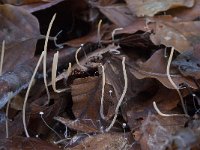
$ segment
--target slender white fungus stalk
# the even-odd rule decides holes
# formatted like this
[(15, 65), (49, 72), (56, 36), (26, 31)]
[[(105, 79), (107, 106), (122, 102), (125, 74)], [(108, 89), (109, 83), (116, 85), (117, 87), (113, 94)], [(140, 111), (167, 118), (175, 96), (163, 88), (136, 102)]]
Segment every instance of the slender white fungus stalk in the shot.
[(101, 19), (98, 24), (97, 34), (98, 40), (99, 43), (101, 40), (101, 29), (102, 19)]
[(185, 114), (165, 114), (161, 112), (157, 106), (155, 100), (153, 103), (154, 108), (159, 115), (164, 117), (168, 117), (181, 116), (185, 116)]
[(56, 88), (56, 84), (57, 80), (56, 79), (57, 67), (59, 55), (59, 51), (56, 51), (58, 52), (54, 54), (52, 66), (52, 87), (54, 91), (54, 92), (59, 93), (66, 91), (66, 89), (61, 89), (57, 90)]
[(112, 35), (112, 41), (114, 42), (115, 41), (114, 37), (117, 30), (118, 31), (123, 30), (123, 28), (117, 28), (113, 30)]
[(104, 113), (103, 110), (104, 110), (103, 103), (104, 99), (105, 85), (105, 70), (103, 65), (101, 66), (102, 68), (102, 88), (101, 99), (100, 112), (100, 117), (101, 115), (102, 119), (105, 119)]
[(84, 66), (82, 65), (81, 65), (78, 59), (78, 53), (80, 52), (81, 48), (80, 46), (79, 50), (78, 48), (75, 54), (75, 59), (77, 64), (81, 69), (85, 71), (86, 70), (88, 69)]
[(2, 75), (3, 63), (4, 59), (5, 47), (5, 40), (3, 40), (2, 45), (1, 55), (0, 66), (0, 77)]
[(123, 57), (122, 63), (123, 71), (124, 79), (125, 83), (122, 95), (121, 94), (120, 100), (119, 100), (115, 110), (115, 114), (113, 119), (109, 127), (107, 129), (106, 127), (106, 132), (110, 131), (110, 130), (113, 126), (117, 118), (119, 109), (124, 98), (127, 91), (128, 85), (128, 80), (126, 71), (125, 62), (125, 57)]
[(56, 15), (55, 13), (51, 20), (48, 28), (45, 41), (44, 48), (44, 53), (43, 66), (43, 70), (44, 82), (48, 98), (47, 105), (49, 103), (50, 99), (50, 94), (48, 88), (47, 80), (47, 76), (46, 69), (47, 71), (46, 67), (47, 55), (47, 51), (48, 41), (51, 29), (56, 16)]
[(172, 47), (171, 50), (167, 65), (167, 71), (166, 69), (168, 79), (172, 85), (176, 90), (180, 98), (183, 109), (183, 110), (185, 114), (185, 115), (189, 116), (188, 115), (187, 111), (184, 105), (184, 101), (180, 91), (172, 79), (170, 75), (170, 66), (172, 59), (174, 51), (174, 47)]
[(27, 130), (26, 121), (25, 117), (26, 105), (28, 98), (30, 90), (36, 74), (40, 64), (44, 56), (44, 53), (46, 52), (43, 51), (39, 59), (35, 69), (31, 78), (28, 88), (26, 93), (24, 102), (23, 107), (23, 121), (24, 129), (26, 136), (26, 137), (30, 137), (28, 131)]
[(6, 109), (6, 138), (9, 138), (9, 131), (8, 127), (9, 117), (8, 116), (9, 112), (9, 108), (11, 100), (12, 99), (10, 99), (7, 104)]

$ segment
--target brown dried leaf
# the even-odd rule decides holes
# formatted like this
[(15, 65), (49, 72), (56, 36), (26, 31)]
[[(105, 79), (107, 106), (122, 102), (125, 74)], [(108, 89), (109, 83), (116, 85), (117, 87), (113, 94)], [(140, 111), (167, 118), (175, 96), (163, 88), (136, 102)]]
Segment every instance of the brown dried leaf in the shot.
[(69, 128), (74, 130), (79, 131), (86, 133), (91, 133), (95, 132), (93, 133), (99, 132), (100, 128), (92, 124), (93, 123), (92, 120), (71, 120), (66, 118), (60, 117), (54, 117), (54, 119), (60, 122), (65, 125)]
[(72, 150), (80, 150), (80, 149), (95, 150), (93, 149), (99, 150), (110, 149), (108, 150), (125, 149), (131, 149), (133, 145), (132, 146), (133, 140), (130, 136), (130, 133), (124, 133), (126, 134), (120, 133), (106, 133), (104, 134), (99, 134), (95, 136), (90, 136), (86, 138), (86, 139), (81, 142), (83, 144), (80, 144), (72, 148)]
[(19, 7), (26, 9), (29, 13), (31, 13), (42, 10), (49, 8), (65, 0), (48, 0), (48, 2), (40, 2), (36, 3), (26, 4)]
[[(8, 121), (8, 133), (9, 137), (12, 137), (21, 135), (23, 133), (24, 129), (22, 118), (22, 113), (20, 113), (18, 114), (12, 118), (9, 118)], [(6, 124), (5, 122), (1, 122), (0, 125), (0, 139), (2, 139), (6, 137)], [(26, 115), (26, 120), (29, 120), (30, 115)]]
[(195, 0), (195, 5), (191, 8), (186, 8), (182, 7), (182, 8), (171, 9), (166, 12), (166, 14), (171, 15), (174, 17), (178, 18), (185, 21), (191, 21), (198, 18), (200, 15), (200, 0)]
[(187, 118), (185, 118), (182, 116), (170, 117), (166, 117), (151, 115), (149, 115), (143, 122), (141, 126), (139, 131), (136, 131), (134, 134), (136, 142), (137, 141), (140, 143), (141, 147), (142, 150), (151, 149), (164, 149), (166, 148), (166, 144), (172, 139), (172, 134), (173, 134), (178, 130), (184, 127), (184, 125), (187, 120)]
[(172, 8), (183, 7), (189, 7), (189, 8), (193, 7), (194, 3), (194, 0), (164, 0), (166, 1), (160, 0), (145, 0), (141, 1), (125, 0), (127, 4), (131, 11), (139, 17), (148, 16), (152, 17), (156, 14), (160, 12), (162, 12)]
[[(79, 120), (86, 120), (86, 121), (89, 127), (90, 126), (94, 127), (94, 124), (98, 129), (100, 118), (100, 104), (102, 85), (101, 86), (102, 80), (100, 77), (88, 77), (86, 78), (81, 78), (75, 79), (72, 85), (71, 84), (72, 91), (73, 107), (72, 107), (75, 117)], [(114, 112), (114, 106), (113, 101), (116, 101), (116, 97), (114, 92), (113, 91), (112, 96), (110, 95), (109, 90), (113, 90), (112, 86), (108, 84), (105, 85), (104, 104), (104, 114), (107, 118), (111, 118)]]
[[(34, 56), (36, 45), (37, 40), (39, 37), (40, 33), (39, 28), (39, 24), (36, 18), (23, 9), (19, 8), (20, 7), (12, 6), (7, 4), (5, 5), (0, 5), (0, 18), (1, 22), (0, 27), (0, 41), (1, 43), (4, 39), (5, 41), (5, 55), (4, 59), (3, 72), (13, 69), (15, 66), (20, 64), (28, 60)], [(0, 48), (1, 50), (1, 45)]]
[(110, 20), (119, 27), (124, 27), (129, 25), (133, 22), (135, 18), (131, 13), (129, 9), (126, 5), (122, 4), (113, 4), (115, 5), (103, 6), (105, 7), (99, 6), (97, 7), (100, 9), (101, 13), (102, 13)]
[(47, 2), (50, 0), (3, 0), (1, 1), (5, 4), (7, 4), (20, 5), (34, 3), (43, 2)]
[(191, 77), (195, 79), (200, 79), (200, 68), (199, 51), (200, 49), (196, 49), (195, 47), (194, 51), (183, 52), (182, 54), (178, 55), (176, 59), (172, 61), (172, 65), (177, 67), (180, 72), (183, 76), (190, 77)]
[(45, 142), (47, 141), (43, 141), (40, 139), (31, 138), (17, 137), (12, 137), (14, 138), (5, 139), (7, 138), (3, 139), (0, 139), (0, 143), (1, 147), (0, 148), (3, 149), (11, 149), (9, 150), (14, 149), (12, 150), (17, 149), (21, 149), (26, 150), (35, 149), (46, 150), (44, 149), (53, 150), (61, 150), (58, 147), (52, 144)]
[[(131, 71), (135, 77), (139, 79), (148, 78), (155, 78), (158, 80), (165, 86), (172, 89), (174, 88), (167, 78), (166, 70), (167, 66), (167, 63), (168, 59), (164, 57), (164, 50), (158, 50), (145, 62), (140, 62), (139, 61), (138, 66), (133, 66), (131, 69)], [(177, 72), (180, 72), (176, 69), (172, 67), (171, 66), (170, 74), (172, 79), (176, 84), (177, 85), (181, 85), (179, 84), (185, 83), (189, 86), (193, 88), (196, 88), (196, 86), (194, 82), (187, 78), (183, 77)]]
[(200, 21), (193, 21), (195, 22), (189, 21), (191, 22), (177, 22), (175, 23), (171, 22), (167, 22), (163, 23), (159, 22), (156, 24), (156, 27), (155, 34), (152, 34), (151, 37), (152, 42), (157, 45), (163, 44), (168, 47), (173, 47), (178, 51), (181, 53), (186, 51), (190, 50), (192, 46), (198, 43), (200, 38)]

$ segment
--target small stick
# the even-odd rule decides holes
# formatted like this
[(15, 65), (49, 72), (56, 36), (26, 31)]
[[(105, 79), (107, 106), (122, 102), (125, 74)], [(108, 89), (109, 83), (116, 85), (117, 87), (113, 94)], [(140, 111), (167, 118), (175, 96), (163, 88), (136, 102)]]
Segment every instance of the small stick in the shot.
[(122, 64), (123, 69), (124, 79), (125, 83), (123, 92), (120, 98), (120, 100), (119, 100), (115, 110), (115, 114), (113, 119), (109, 127), (107, 129), (106, 127), (106, 132), (110, 131), (110, 130), (113, 126), (117, 118), (118, 113), (119, 109), (120, 106), (124, 98), (127, 91), (128, 85), (128, 81), (125, 65), (125, 57), (123, 57)]

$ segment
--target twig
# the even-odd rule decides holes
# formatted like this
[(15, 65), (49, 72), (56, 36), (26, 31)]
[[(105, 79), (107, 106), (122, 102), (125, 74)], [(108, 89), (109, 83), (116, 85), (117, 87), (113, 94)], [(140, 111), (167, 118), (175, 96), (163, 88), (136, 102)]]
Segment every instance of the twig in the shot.
[(119, 107), (120, 107), (123, 100), (127, 91), (128, 85), (128, 81), (125, 65), (125, 57), (123, 57), (122, 63), (124, 78), (124, 83), (125, 81), (124, 89), (119, 101), (118, 102), (118, 103), (115, 110), (115, 114), (113, 119), (109, 127), (107, 129), (106, 127), (106, 132), (110, 131), (110, 130), (113, 126), (116, 120), (118, 115)]

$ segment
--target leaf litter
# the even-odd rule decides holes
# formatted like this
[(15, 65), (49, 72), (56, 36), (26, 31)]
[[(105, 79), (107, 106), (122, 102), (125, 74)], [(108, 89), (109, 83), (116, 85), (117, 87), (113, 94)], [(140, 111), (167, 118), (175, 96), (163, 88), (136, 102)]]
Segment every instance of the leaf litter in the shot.
[[(9, 149), (17, 148), (22, 149), (38, 149), (114, 149), (171, 150), (182, 149), (199, 149), (200, 103), (199, 83), (200, 73), (199, 52), (200, 48), (199, 27), (199, 0), (189, 0), (166, 1), (152, 0), (148, 1), (112, 0), (84, 1), (78, 0), (74, 1), (52, 0), (45, 1), (41, 0), (13, 1), (0, 1), (0, 17), (1, 21), (0, 30), (1, 55), (0, 98), (0, 122), (1, 130), (0, 148)], [(51, 18), (57, 13), (49, 36), (41, 35), (46, 34)], [(44, 53), (43, 51), (45, 37), (48, 43)], [(39, 66), (34, 78), (32, 76), (36, 65)], [(41, 56), (44, 60), (42, 64), (36, 64)], [(24, 108), (22, 105), (26, 96), (27, 103)], [(27, 96), (26, 92), (28, 85), (30, 92)], [(49, 91), (49, 97), (46, 92), (47, 87)]]

